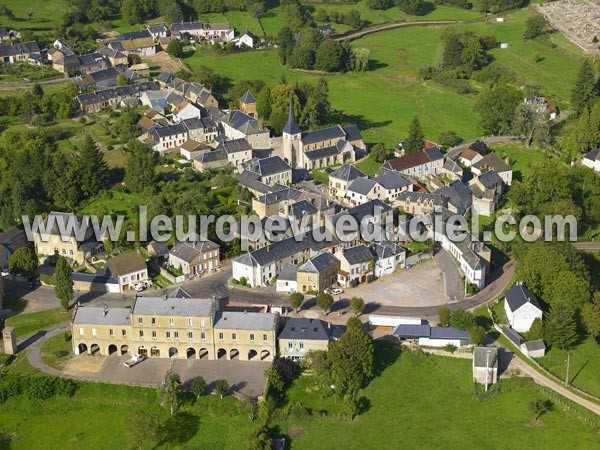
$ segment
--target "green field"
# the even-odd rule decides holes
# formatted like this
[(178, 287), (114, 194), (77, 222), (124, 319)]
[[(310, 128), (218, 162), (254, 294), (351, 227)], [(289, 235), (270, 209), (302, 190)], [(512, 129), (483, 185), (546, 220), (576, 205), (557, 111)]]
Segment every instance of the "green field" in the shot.
[[(15, 19), (10, 19), (4, 16), (0, 18), (0, 26), (7, 28), (22, 29), (24, 28), (37, 30), (52, 29), (62, 18), (67, 8), (68, 0), (55, 0), (51, 1), (37, 0), (3, 0), (2, 4), (6, 5), (15, 15)], [(26, 13), (30, 9), (33, 13), (32, 20), (27, 20)]]
[(521, 180), (524, 173), (526, 173), (531, 166), (535, 164), (543, 161), (548, 158), (547, 154), (542, 150), (538, 148), (526, 148), (524, 145), (516, 143), (511, 143), (507, 144), (497, 144), (491, 146), (495, 153), (502, 158), (509, 157), (511, 167), (513, 170), (513, 180)]
[[(594, 395), (600, 396), (600, 345), (593, 340), (590, 336), (575, 347), (570, 353), (570, 373), (569, 377), (573, 386), (580, 388)], [(566, 374), (566, 352), (556, 348), (551, 348), (545, 356), (538, 361), (548, 369), (563, 379)]]
[(16, 315), (6, 320), (6, 326), (15, 327), (17, 337), (22, 337), (40, 330), (49, 328), (60, 323), (71, 320), (71, 316), (70, 312), (65, 312), (60, 308), (52, 309), (38, 312)]
[[(363, 136), (368, 143), (382, 142), (391, 147), (407, 136), (409, 122), (415, 115), (419, 117), (427, 136), (433, 140), (438, 139), (441, 131), (452, 130), (468, 141), (482, 136), (477, 117), (473, 109), (475, 96), (460, 95), (432, 81), (420, 81), (418, 71), (422, 66), (434, 64), (441, 47), (440, 36), (445, 26), (417, 26), (384, 31), (367, 36), (352, 43), (354, 47), (371, 50), (372, 72), (327, 75), (332, 106), (339, 114), (334, 115), (334, 121), (357, 123), (363, 131)], [(502, 42), (510, 43), (509, 49), (491, 51), (496, 63), (512, 68), (528, 85), (539, 86), (541, 92), (552, 98), (563, 108), (567, 108), (571, 84), (575, 78), (581, 57), (573, 45), (558, 33), (533, 41), (525, 41), (522, 37), (527, 11), (523, 10), (506, 16), (506, 22), (486, 24), (482, 22), (456, 25), (457, 30), (468, 29), (477, 34), (493, 34)], [(242, 80), (260, 79), (271, 85), (279, 83), (284, 79), (288, 82), (316, 80), (318, 76), (281, 66), (275, 50), (226, 55), (203, 49), (183, 60), (192, 68), (202, 65), (209, 66), (233, 83)], [(266, 30), (269, 20), (280, 21), (281, 15), (262, 19)]]
[[(470, 360), (432, 356), (404, 351), (396, 361), (388, 361), (389, 365), (360, 394), (366, 397), (367, 411), (351, 422), (329, 417), (298, 418), (281, 416), (274, 425), (284, 434), (293, 434), (291, 449), (336, 448), (429, 448), (553, 448), (560, 440), (562, 448), (589, 448), (597, 446), (597, 430), (585, 424), (574, 415), (567, 413), (558, 404), (538, 422), (534, 423), (529, 404), (532, 400), (548, 398), (539, 388), (525, 380), (501, 381), (499, 393), (483, 402), (474, 396)], [(287, 404), (301, 403), (313, 411), (326, 411), (334, 414), (340, 410), (339, 401), (332, 397), (322, 397), (305, 378), (294, 383), (287, 395)]]

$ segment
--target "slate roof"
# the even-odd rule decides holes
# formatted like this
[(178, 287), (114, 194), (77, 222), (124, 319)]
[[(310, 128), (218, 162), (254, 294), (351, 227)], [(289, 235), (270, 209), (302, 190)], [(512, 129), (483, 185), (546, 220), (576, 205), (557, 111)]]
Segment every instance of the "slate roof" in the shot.
[(540, 305), (535, 295), (525, 286), (521, 284), (515, 284), (505, 293), (505, 298), (510, 310), (514, 312), (520, 308), (527, 303), (530, 302), (532, 305), (541, 310)]
[(410, 199), (411, 204), (420, 201), (421, 203), (425, 202), (433, 202), (433, 206), (443, 206), (447, 203), (444, 197), (438, 193), (410, 192), (401, 192), (398, 196), (398, 201), (405, 201), (405, 203), (407, 199)]
[(171, 124), (166, 126), (155, 127), (149, 132), (158, 141), (160, 137), (164, 137), (187, 133), (186, 127), (180, 123), (175, 124)]
[(269, 186), (263, 183), (259, 179), (259, 175), (249, 170), (245, 170), (237, 176), (237, 183), (246, 188), (265, 194), (269, 192)]
[(223, 149), (227, 154), (231, 154), (241, 152), (252, 150), (252, 146), (250, 144), (247, 140), (243, 138), (233, 140), (225, 141), (218, 146), (217, 149)]
[(289, 214), (296, 218), (300, 218), (306, 215), (313, 215), (318, 213), (318, 208), (309, 201), (304, 199), (289, 205)]
[(265, 129), (268, 133), (268, 129), (264, 128), (261, 131), (260, 125), (258, 120), (239, 110), (231, 110), (223, 116), (220, 120), (224, 123), (242, 132), (247, 135), (250, 134), (255, 134), (265, 132)]
[(447, 198), (449, 203), (455, 206), (458, 214), (464, 214), (472, 204), (472, 192), (466, 185), (459, 180), (456, 180), (448, 186), (444, 186), (436, 191), (435, 193)]
[(367, 195), (378, 183), (372, 179), (366, 178), (357, 178), (350, 184), (347, 190), (350, 192), (354, 192), (363, 195)]
[(346, 133), (340, 125), (330, 127), (321, 129), (302, 133), (301, 140), (304, 145), (312, 144), (330, 140), (339, 139), (346, 139)]
[(363, 245), (359, 245), (344, 249), (342, 253), (345, 259), (352, 265), (362, 263), (374, 259), (373, 255), (369, 249), (369, 248)]
[(170, 84), (176, 77), (176, 76), (168, 72), (162, 72), (154, 78), (156, 80), (166, 84)]
[(180, 286), (170, 293), (169, 297), (174, 298), (191, 298), (191, 295)]
[(220, 311), (215, 314), (215, 320), (214, 329), (243, 330), (250, 330), (269, 331), (275, 329), (276, 323), (277, 315), (272, 313), (242, 312)]
[(394, 158), (387, 161), (384, 165), (385, 166), (397, 171), (402, 171), (437, 160), (444, 158), (438, 147), (432, 147), (430, 148), (406, 154), (405, 156)]
[(301, 130), (297, 123), (295, 119), (293, 105), (293, 101), (291, 97), (290, 100), (288, 114), (288, 119), (283, 129), (283, 133), (286, 134), (293, 135), (300, 134)]
[(494, 189), (498, 186), (503, 186), (503, 181), (502, 179), (495, 170), (490, 170), (483, 173), (477, 179), (488, 189)]
[(293, 318), (286, 318), (284, 326), (282, 330), (278, 335), (278, 339), (299, 340), (307, 340), (328, 341), (331, 339), (329, 325), (327, 322), (318, 319), (302, 318)]
[(40, 50), (37, 43), (33, 41), (27, 42), (15, 42), (11, 44), (0, 45), (0, 57), (14, 56), (27, 54), (40, 53)]
[[(486, 361), (488, 368), (497, 368), (498, 364), (498, 351), (496, 347), (475, 347), (473, 354), (473, 366), (477, 368), (486, 368)], [(487, 355), (489, 351), (489, 359)]]
[(515, 330), (507, 326), (502, 326), (502, 330), (508, 339), (512, 341), (515, 345), (519, 346), (526, 341), (525, 340), (516, 330)]
[(393, 333), (395, 335), (402, 339), (407, 338), (411, 338), (430, 337), (430, 325), (424, 325), (406, 324), (402, 324), (397, 326)]
[(131, 325), (130, 316), (131, 312), (131, 308), (110, 308), (106, 309), (102, 307), (87, 307), (78, 306), (72, 321), (73, 325), (107, 325), (124, 326)]
[(443, 168), (453, 173), (457, 173), (458, 174), (462, 172), (462, 170), (461, 166), (452, 159), (451, 158), (447, 158), (443, 166)]
[(420, 325), (406, 324), (408, 325), (401, 324), (396, 329), (393, 334), (401, 338), (422, 338), (420, 337), (435, 339), (456, 339), (465, 340), (470, 343), (469, 334), (467, 331), (462, 330), (452, 327), (432, 327), (429, 325)]
[(510, 166), (494, 153), (490, 153), (471, 166), (480, 170), (487, 168), (489, 169), (493, 169), (497, 172), (505, 172), (511, 170)]
[(400, 173), (392, 171), (387, 171), (387, 172), (374, 178), (374, 181), (381, 185), (385, 190), (401, 189), (405, 187), (410, 186), (412, 183), (405, 178)]
[(279, 156), (273, 156), (268, 158), (252, 160), (248, 168), (251, 171), (257, 174), (262, 177), (268, 176), (280, 173), (291, 170), (290, 166)]
[(123, 254), (109, 258), (107, 262), (107, 268), (110, 269), (111, 274), (118, 276), (125, 275), (134, 272), (143, 270), (147, 268), (145, 261), (140, 254), (136, 252)]
[(546, 348), (544, 341), (541, 339), (537, 339), (539, 340), (528, 341), (523, 344), (528, 352), (541, 350), (545, 350)]
[(149, 24), (148, 27), (147, 27), (150, 33), (157, 34), (162, 32), (166, 32), (168, 30), (164, 23), (159, 23), (155, 24)]
[(213, 299), (188, 298), (160, 297), (137, 297), (133, 307), (132, 314), (143, 315), (170, 316), (203, 317), (211, 317), (213, 308)]
[(325, 147), (305, 152), (305, 157), (312, 161), (332, 156), (339, 154), (340, 151), (337, 145), (333, 145), (331, 146)]
[(27, 236), (24, 230), (20, 230), (16, 228), (12, 228), (7, 231), (0, 234), (0, 245), (8, 249), (11, 253), (24, 246), (28, 245), (29, 243)]
[(123, 33), (117, 36), (116, 39), (117, 41), (130, 40), (142, 39), (147, 38), (151, 38), (151, 36), (150, 32), (146, 29), (143, 30)]
[(256, 103), (256, 99), (252, 93), (249, 90), (245, 92), (241, 98), (240, 101), (245, 104)]
[(584, 158), (589, 160), (592, 161), (600, 160), (600, 149), (593, 149), (584, 155)]
[(381, 215), (393, 210), (390, 206), (378, 199), (374, 199), (364, 203), (351, 208), (345, 212), (339, 213), (340, 214), (348, 214), (354, 217), (359, 223), (365, 216), (369, 215), (373, 216), (377, 207), (381, 211)]
[(287, 263), (282, 266), (282, 267), (277, 278), (278, 281), (297, 281), (297, 274), (299, 267), (297, 264)]
[(405, 251), (402, 247), (394, 243), (387, 241), (383, 241), (371, 245), (371, 251), (376, 259), (385, 259), (404, 253)]
[(298, 268), (298, 272), (322, 273), (324, 271), (332, 267), (332, 266), (336, 266), (339, 268), (340, 261), (334, 256), (328, 252), (323, 252), (304, 263)]
[(214, 250), (219, 249), (219, 245), (209, 240), (204, 239), (200, 239), (200, 240), (188, 242), (180, 242), (176, 243), (169, 253), (189, 263), (196, 257), (200, 254), (205, 252)]
[(357, 178), (362, 177), (368, 176), (359, 169), (352, 165), (348, 164), (343, 164), (343, 165), (334, 170), (329, 176), (330, 178), (334, 178), (346, 181), (351, 181)]

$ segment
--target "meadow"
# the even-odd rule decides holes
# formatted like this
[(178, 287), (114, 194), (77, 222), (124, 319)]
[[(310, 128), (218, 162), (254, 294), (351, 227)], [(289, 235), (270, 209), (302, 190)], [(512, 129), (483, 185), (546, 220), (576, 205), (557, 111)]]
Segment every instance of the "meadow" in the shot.
[(336, 418), (341, 401), (333, 397), (324, 397), (306, 377), (296, 381), (287, 393), (286, 405), (300, 404), (313, 411), (328, 411), (328, 416), (298, 417), (280, 415), (273, 425), (285, 435), (293, 435), (290, 449), (332, 448), (483, 448), (550, 448), (561, 441), (561, 448), (590, 448), (597, 445), (597, 430), (584, 423), (577, 417), (557, 405), (536, 423), (529, 402), (549, 397), (528, 379), (501, 380), (499, 392), (482, 401), (474, 395), (470, 360), (426, 355), (420, 352), (412, 353), (404, 350), (399, 357), (388, 355), (385, 361), (379, 357), (376, 377), (359, 395), (364, 396), (365, 412), (351, 422)]

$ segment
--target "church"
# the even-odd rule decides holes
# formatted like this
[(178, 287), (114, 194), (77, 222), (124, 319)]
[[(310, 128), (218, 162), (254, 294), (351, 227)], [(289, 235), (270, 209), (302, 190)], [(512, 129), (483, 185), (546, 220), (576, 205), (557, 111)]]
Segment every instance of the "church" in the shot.
[(283, 130), (283, 154), (284, 158), (292, 168), (311, 170), (330, 166), (356, 160), (366, 153), (366, 146), (362, 139), (361, 133), (356, 125), (351, 125), (343, 127), (339, 125), (306, 132), (302, 132), (295, 119), (293, 101), (290, 101), (288, 120)]

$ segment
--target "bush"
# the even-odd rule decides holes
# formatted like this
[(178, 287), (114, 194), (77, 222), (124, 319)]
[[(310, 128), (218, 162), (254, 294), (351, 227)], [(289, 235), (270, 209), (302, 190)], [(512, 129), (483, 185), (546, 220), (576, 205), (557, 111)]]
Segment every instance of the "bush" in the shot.
[(457, 347), (451, 344), (447, 344), (444, 348), (444, 352), (445, 351), (449, 353), (454, 353), (456, 351)]
[(242, 276), (239, 280), (239, 284), (242, 286), (247, 286), (247, 278)]
[(451, 326), (461, 330), (468, 330), (473, 327), (476, 323), (473, 314), (467, 311), (461, 310), (453, 311), (450, 317), (450, 324)]
[(236, 279), (232, 279), (232, 283), (235, 285), (239, 285), (240, 283), (240, 281)]

